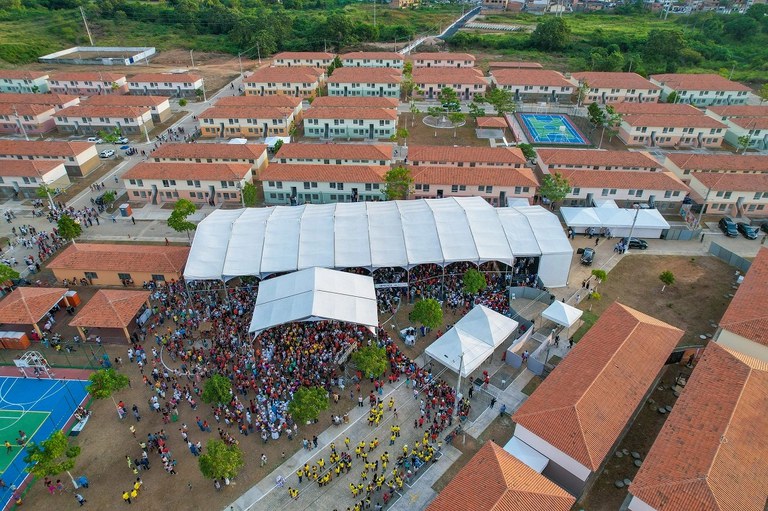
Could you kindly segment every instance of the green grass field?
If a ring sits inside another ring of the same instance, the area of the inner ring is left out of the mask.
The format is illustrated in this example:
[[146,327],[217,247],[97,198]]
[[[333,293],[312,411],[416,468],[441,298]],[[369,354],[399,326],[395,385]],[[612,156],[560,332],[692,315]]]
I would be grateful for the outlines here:
[[16,440],[19,436],[19,430],[24,431],[27,435],[27,440],[31,439],[51,413],[36,411],[0,410],[0,442],[5,443],[6,440],[14,445],[9,453],[3,446],[3,451],[0,455],[0,473],[5,472],[21,452],[22,448],[16,444]]

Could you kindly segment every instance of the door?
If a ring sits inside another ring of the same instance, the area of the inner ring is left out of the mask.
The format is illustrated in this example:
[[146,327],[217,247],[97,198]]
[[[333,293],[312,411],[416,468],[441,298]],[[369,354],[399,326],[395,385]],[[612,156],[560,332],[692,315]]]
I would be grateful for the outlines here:
[[498,202],[499,207],[506,207],[507,203],[506,192],[502,190],[499,194],[499,204]]
[[268,124],[265,122],[262,127],[262,135],[265,139],[268,135]]
[[221,123],[220,124],[220,128],[219,137],[224,137],[225,135],[225,127],[223,122]]
[[464,98],[468,100],[469,98],[470,100],[470,91],[469,87],[466,87],[464,93]]
[[216,195],[215,187],[212,185],[209,186],[208,201],[209,205],[213,206],[215,205]]
[[442,189],[438,189],[437,192],[437,198],[443,198],[444,196],[443,191]]
[[151,204],[156,205],[157,203],[158,192],[157,185],[153,184],[151,188]]
[[324,133],[323,138],[329,139],[329,125],[330,124],[326,123],[324,125]]
[[297,197],[297,188],[294,186],[292,186],[291,189],[291,198],[295,198],[294,199]]
[[343,88],[343,96],[345,96],[345,97],[349,95],[348,92],[348,86],[345,85]]
[[379,96],[382,97],[384,96],[384,88],[385,87],[381,86],[379,88]]
[[356,188],[352,188],[352,193],[351,202],[358,202],[359,200],[358,189]]
[[434,92],[433,87],[429,87],[428,92],[428,97],[429,99],[433,99],[433,96]]
[[374,126],[375,125],[371,124],[369,126],[369,134],[368,138],[373,139],[374,137]]

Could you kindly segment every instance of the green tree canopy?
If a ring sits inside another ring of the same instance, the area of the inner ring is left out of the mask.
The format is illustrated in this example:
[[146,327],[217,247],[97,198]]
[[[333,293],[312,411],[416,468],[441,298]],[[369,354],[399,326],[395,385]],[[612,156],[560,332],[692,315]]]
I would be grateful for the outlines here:
[[4,264],[0,264],[0,283],[3,283],[9,280],[14,279],[18,279],[20,276],[19,272],[8,266]]
[[116,192],[112,190],[108,190],[103,194],[102,198],[105,204],[111,204],[115,201],[116,197]]
[[666,286],[675,284],[676,279],[673,273],[669,270],[665,270],[659,275],[659,279],[663,282],[662,293]]
[[457,92],[451,87],[443,87],[439,93],[438,98],[444,111],[447,112],[459,112],[461,107],[460,101]]
[[514,113],[516,109],[513,93],[511,91],[498,87],[496,87],[486,92],[481,98],[495,109],[496,115],[503,116],[508,113]]
[[596,102],[592,102],[587,108],[587,111],[589,122],[596,128],[602,127],[605,119],[605,113]]
[[407,167],[398,166],[388,171],[384,176],[385,184],[384,192],[389,200],[403,200],[407,198],[414,181],[410,171]]
[[288,409],[295,421],[302,424],[308,421],[317,419],[320,413],[329,407],[329,400],[327,391],[319,387],[300,387],[293,395],[292,399],[289,404]]
[[212,404],[225,404],[230,402],[232,398],[231,393],[232,383],[228,377],[218,374],[214,374],[205,381],[201,398],[205,403]]
[[522,144],[518,144],[518,148],[520,149],[524,156],[528,160],[534,160],[537,155],[535,148],[532,144],[524,143],[520,143]]
[[607,274],[604,270],[598,269],[594,269],[591,271],[591,275],[596,277],[599,281],[604,282],[607,280]]
[[247,207],[255,207],[257,202],[257,189],[253,183],[247,182],[243,187],[241,193],[242,193],[244,205]]
[[653,29],[649,31],[646,39],[643,56],[649,71],[673,73],[677,71],[681,58],[683,49],[687,47],[686,41],[683,35],[679,30],[657,29]]
[[36,195],[40,198],[48,200],[50,209],[53,211],[56,211],[55,203],[53,199],[55,192],[50,186],[43,182],[36,190]]
[[548,51],[556,51],[561,50],[567,47],[570,41],[571,32],[564,19],[559,17],[547,18],[544,22],[539,23],[534,31],[531,35],[529,41],[530,45],[541,50]]
[[559,173],[545,175],[541,181],[539,192],[542,197],[545,197],[554,203],[562,201],[572,189],[567,179]]
[[189,240],[189,231],[195,230],[195,224],[187,220],[190,215],[194,214],[197,210],[196,206],[190,201],[186,199],[179,199],[175,204],[172,212],[166,224],[177,232],[186,232]]
[[60,430],[55,430],[48,439],[40,443],[30,442],[26,445],[26,450],[27,454],[24,459],[25,462],[32,465],[25,468],[28,472],[39,478],[50,476],[54,476],[70,470],[75,466],[75,460],[80,453],[80,447],[70,445],[67,437],[64,432]]
[[244,464],[244,456],[238,444],[228,445],[220,439],[211,439],[207,442],[205,452],[199,456],[198,461],[200,470],[204,477],[219,480],[235,478]]
[[386,350],[375,345],[365,346],[359,349],[352,354],[352,360],[361,372],[368,378],[377,378],[381,376],[389,366],[387,357]]
[[471,294],[475,294],[483,290],[487,287],[487,283],[485,275],[481,272],[474,268],[470,268],[463,274],[463,289],[465,293]]
[[482,117],[486,115],[485,109],[480,106],[477,102],[473,101],[468,104],[468,108],[470,117],[477,122],[477,117]]
[[443,311],[438,301],[429,297],[428,299],[423,299],[416,302],[410,316],[411,321],[417,322],[429,328],[434,329],[442,325],[443,319]]
[[73,240],[82,234],[82,226],[69,216],[63,213],[57,223],[58,235],[67,240]]
[[90,383],[87,388],[88,392],[96,399],[105,399],[110,397],[116,392],[128,386],[129,384],[129,377],[118,372],[112,368],[107,369],[101,369],[91,374],[89,378]]

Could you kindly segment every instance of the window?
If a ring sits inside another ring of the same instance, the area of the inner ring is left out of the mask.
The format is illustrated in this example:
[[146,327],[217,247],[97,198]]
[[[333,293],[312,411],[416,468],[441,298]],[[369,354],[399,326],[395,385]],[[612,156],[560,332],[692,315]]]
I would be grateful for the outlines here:
[[457,193],[458,191],[458,185],[451,185],[451,192],[453,193]]
[[609,190],[607,189],[602,189],[601,195],[604,196],[608,196],[609,192]]
[[422,190],[422,185],[417,183],[416,185],[415,183],[415,190]]
[[672,192],[670,191],[665,191],[664,197],[667,198],[671,198],[672,194]]
[[98,279],[98,274],[95,272],[84,272],[85,278],[90,280],[97,279]]
[[634,189],[630,189],[629,191],[628,189],[628,195],[633,196],[635,195],[635,191]]
[[635,196],[638,197],[642,197],[644,192],[644,190],[637,190]]
[[164,275],[160,274],[152,274],[152,279],[153,281],[164,282],[165,280]]
[[303,188],[306,189],[310,189],[310,182],[304,182],[303,184]]
[[118,273],[118,278],[121,280],[131,280],[131,274],[127,273]]
[[430,187],[430,185],[428,184],[423,184],[422,189],[422,191],[427,192],[429,191]]

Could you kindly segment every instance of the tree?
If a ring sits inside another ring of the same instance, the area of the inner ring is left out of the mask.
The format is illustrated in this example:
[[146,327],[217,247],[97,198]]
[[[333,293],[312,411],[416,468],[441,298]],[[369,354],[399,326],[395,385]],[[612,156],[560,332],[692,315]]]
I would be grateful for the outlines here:
[[591,125],[595,128],[599,128],[604,124],[605,118],[605,113],[596,102],[592,102],[587,108],[588,118]]
[[225,480],[232,479],[236,477],[239,471],[244,465],[244,459],[243,454],[238,444],[227,445],[224,441],[217,439],[211,439],[207,442],[205,452],[199,456],[199,468],[204,477],[210,479]]
[[183,98],[179,100],[179,106],[183,108],[183,107],[187,106],[188,102],[185,98]]
[[232,383],[228,377],[218,374],[214,374],[205,382],[201,396],[201,398],[205,403],[212,404],[225,404],[230,402],[232,397],[231,395]]
[[450,87],[443,87],[438,94],[438,98],[441,103],[442,108],[444,112],[459,112],[461,107],[460,101],[458,95],[454,89]]
[[555,203],[563,200],[571,190],[571,187],[567,179],[559,173],[545,175],[543,178],[539,190],[539,194],[543,197],[545,197],[553,203]]
[[410,170],[405,167],[399,166],[390,170],[384,175],[385,185],[384,192],[388,200],[403,200],[407,199],[414,181]]
[[107,369],[101,369],[91,374],[89,378],[89,384],[87,388],[88,392],[96,399],[105,399],[111,397],[116,392],[128,386],[130,382],[129,377],[118,372],[112,368]]
[[72,469],[75,464],[75,460],[80,453],[80,447],[69,444],[68,438],[62,430],[55,430],[48,439],[38,444],[30,441],[26,446],[26,450],[27,454],[24,459],[24,462],[32,465],[25,467],[28,472],[39,478],[52,477]]
[[555,51],[564,49],[569,44],[571,32],[564,19],[559,17],[555,17],[538,24],[536,28],[529,38],[530,45],[541,50],[548,51]]
[[465,122],[465,114],[458,112],[449,112],[448,117],[449,121],[453,124],[454,130],[454,139],[457,135],[457,128]]
[[407,137],[409,136],[409,132],[406,128],[402,128],[398,127],[395,132],[390,138],[391,141],[398,142],[401,138],[404,142],[404,144],[407,148]]
[[607,104],[605,111],[605,115],[603,119],[603,133],[601,133],[601,137],[599,147],[601,147],[603,134],[607,129],[610,142],[615,135],[618,134],[619,128],[623,119],[623,114],[616,112],[613,106]]
[[660,71],[670,73],[676,72],[678,66],[681,58],[683,49],[687,47],[686,41],[682,33],[678,30],[653,29],[648,32],[645,44],[643,57],[648,71]]
[[671,104],[675,103],[679,100],[679,96],[677,92],[676,91],[672,91],[667,95],[666,102]]
[[412,100],[410,104],[411,122],[411,124],[412,128],[415,124],[415,116],[420,113],[421,113],[421,110],[417,107],[415,102]]
[[591,88],[589,84],[585,81],[579,85],[576,91],[577,106],[581,106],[583,102],[586,98]]
[[465,293],[472,294],[478,293],[487,287],[487,282],[484,274],[474,268],[470,268],[464,273],[463,280],[463,289]]
[[257,189],[253,183],[247,182],[243,187],[241,191],[245,207],[255,207],[257,200]]
[[535,160],[537,154],[532,144],[525,143],[521,143],[517,145],[521,151],[526,159],[531,161]]
[[766,101],[768,101],[768,83],[764,83],[758,92],[758,95],[761,101],[761,104]]
[[477,118],[482,117],[486,115],[486,111],[479,104],[472,100],[468,105],[469,114],[477,125]]
[[20,278],[20,274],[15,270],[9,266],[5,264],[0,264],[0,284],[2,284],[9,280],[16,279]]
[[82,234],[82,228],[79,222],[72,219],[69,215],[64,214],[58,219],[57,225],[58,235],[66,240],[72,240],[74,243],[74,239],[78,237]]
[[194,214],[197,210],[196,206],[190,201],[186,199],[179,199],[175,204],[172,212],[166,224],[177,232],[187,232],[188,241],[190,239],[189,232],[195,229],[195,224],[187,220],[190,215]]
[[423,299],[416,302],[412,311],[409,317],[411,321],[417,322],[429,328],[434,329],[442,325],[443,319],[443,311],[438,301],[434,299],[431,298],[427,299]]
[[508,113],[514,113],[516,109],[513,94],[511,91],[498,87],[496,87],[487,92],[482,99],[494,108],[498,116],[503,116]]
[[116,192],[112,190],[108,190],[102,195],[102,199],[104,203],[105,204],[110,205],[115,201],[116,197]]
[[739,136],[738,139],[739,146],[742,150],[742,153],[745,153],[750,144],[751,140],[751,136],[748,134],[744,134],[746,135]]
[[603,282],[607,280],[607,274],[604,270],[598,269],[594,269],[591,271],[591,275],[597,277],[598,281]]
[[305,423],[317,419],[320,413],[329,407],[329,400],[328,393],[325,389],[318,387],[305,387],[303,386],[295,392],[288,406],[289,411],[297,423]]
[[667,270],[662,272],[659,276],[659,279],[663,282],[662,293],[663,293],[665,289],[668,284],[670,286],[674,284],[676,279],[674,275],[671,271]]
[[36,190],[36,195],[40,198],[48,200],[50,209],[55,212],[57,209],[54,201],[52,196],[56,193],[50,186],[43,182]]
[[275,143],[273,147],[273,151],[275,154],[278,153],[278,152],[284,144],[283,140],[282,139],[278,139]]
[[389,365],[386,350],[375,345],[363,347],[354,352],[352,356],[352,360],[361,372],[368,378],[377,378],[384,373]]

